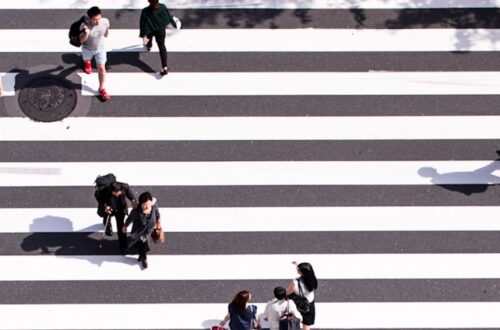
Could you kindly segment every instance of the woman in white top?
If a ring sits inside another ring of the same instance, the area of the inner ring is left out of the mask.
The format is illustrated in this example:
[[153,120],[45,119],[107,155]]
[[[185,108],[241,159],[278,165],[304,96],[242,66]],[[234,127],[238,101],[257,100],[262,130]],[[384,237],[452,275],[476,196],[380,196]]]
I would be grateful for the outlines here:
[[274,294],[275,298],[268,302],[266,306],[264,319],[269,321],[270,326],[270,330],[279,330],[279,322],[281,317],[286,313],[292,314],[301,321],[303,316],[298,311],[294,302],[286,298],[286,292],[285,288],[281,287],[276,287],[274,290]]
[[303,263],[297,264],[297,261],[292,263],[297,266],[297,271],[300,277],[292,280],[286,290],[287,295],[303,295],[307,299],[310,304],[308,313],[301,312],[303,320],[303,330],[310,330],[315,320],[315,293],[318,286],[318,282],[311,264],[307,263]]

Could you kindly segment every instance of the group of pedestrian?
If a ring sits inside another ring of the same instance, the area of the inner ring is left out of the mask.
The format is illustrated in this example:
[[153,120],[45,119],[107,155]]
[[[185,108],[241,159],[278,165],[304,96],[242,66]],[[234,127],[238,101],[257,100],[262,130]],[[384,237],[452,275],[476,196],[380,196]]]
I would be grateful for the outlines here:
[[[80,25],[80,41],[82,45],[83,71],[88,74],[92,74],[92,59],[94,59],[97,67],[99,83],[98,91],[103,101],[109,100],[110,96],[105,87],[107,53],[105,40],[109,35],[110,23],[109,19],[103,17],[102,12],[98,7],[94,6],[87,11],[87,19]],[[150,52],[152,45],[152,40],[154,36],[159,49],[161,62],[161,66],[160,75],[167,75],[169,71],[167,63],[167,52],[165,44],[165,39],[166,35],[165,28],[170,24],[177,29],[178,25],[164,4],[159,3],[159,0],[148,0],[149,5],[142,10],[139,25],[139,37],[142,38],[145,49]]]
[[[267,303],[264,314],[264,319],[269,322],[270,330],[280,330],[280,320],[293,316],[302,322],[303,330],[310,330],[315,321],[315,293],[318,287],[318,282],[311,264],[306,262],[301,263],[293,262],[297,269],[299,277],[292,280],[286,289],[283,287],[277,287],[273,289],[274,298]],[[250,303],[252,298],[251,291],[244,290],[237,293],[233,299],[228,305],[228,312],[220,323],[221,328],[229,321],[230,330],[252,330],[256,328],[261,328],[261,322],[257,313],[257,306]],[[308,305],[307,311],[299,311],[294,301],[297,298],[307,299]]]
[[[115,181],[107,187],[96,197],[98,201],[98,208],[97,212],[103,219],[103,223],[105,226],[105,233],[108,237],[113,235],[111,217],[115,217],[120,250],[122,254],[126,254],[132,251],[138,251],[139,256],[138,260],[144,269],[148,267],[147,258],[147,253],[150,249],[150,244],[152,240],[151,234],[157,229],[161,229],[160,214],[158,206],[151,193],[146,191],[141,194],[137,201],[128,184]],[[132,223],[132,227],[129,239],[127,241],[127,229]],[[127,198],[130,202],[133,210],[128,214],[128,209]],[[127,220],[124,219],[128,215]]]

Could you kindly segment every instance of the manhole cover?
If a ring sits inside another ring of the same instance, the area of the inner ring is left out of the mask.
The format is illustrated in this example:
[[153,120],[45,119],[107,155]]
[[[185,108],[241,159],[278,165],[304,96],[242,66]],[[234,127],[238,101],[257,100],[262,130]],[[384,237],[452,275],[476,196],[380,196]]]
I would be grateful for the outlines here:
[[36,121],[49,122],[61,120],[68,116],[75,108],[77,101],[77,94],[65,80],[52,76],[44,76],[32,80],[25,85],[19,93],[19,106],[25,115]]

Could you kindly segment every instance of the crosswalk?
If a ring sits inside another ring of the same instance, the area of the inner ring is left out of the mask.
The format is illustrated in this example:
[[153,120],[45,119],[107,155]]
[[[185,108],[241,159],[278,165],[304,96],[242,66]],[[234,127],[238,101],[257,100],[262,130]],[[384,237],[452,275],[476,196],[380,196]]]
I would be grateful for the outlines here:
[[[261,313],[275,286],[285,286],[296,274],[292,260],[311,262],[319,279],[315,329],[500,329],[500,298],[499,193],[500,93],[498,0],[173,0],[166,3],[183,22],[183,30],[168,32],[170,75],[160,79],[157,48],[145,54],[137,34],[139,11],[148,3],[141,0],[27,0],[0,2],[0,72],[5,94],[0,103],[0,329],[207,329],[217,324],[227,311],[227,304],[238,290],[249,289]],[[93,184],[96,175],[111,172],[138,192],[149,190],[158,198],[167,244],[153,246],[148,270],[142,270],[133,256],[119,256],[116,236],[102,244],[102,224],[95,211]],[[34,122],[13,107],[19,92],[16,83],[35,67],[54,68],[49,75],[69,68],[81,101],[90,104],[89,110],[52,123]],[[91,5],[100,6],[111,22],[107,88],[113,99],[103,104],[95,96],[98,76],[82,74],[78,50],[67,43],[67,27]]]

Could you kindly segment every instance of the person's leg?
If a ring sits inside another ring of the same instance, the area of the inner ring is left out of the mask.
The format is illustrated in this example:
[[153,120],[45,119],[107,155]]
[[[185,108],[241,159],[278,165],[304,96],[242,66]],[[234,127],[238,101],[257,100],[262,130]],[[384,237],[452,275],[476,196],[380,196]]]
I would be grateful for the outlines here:
[[136,243],[138,244],[139,257],[138,260],[139,261],[142,263],[143,268],[147,268],[148,267],[147,258],[147,254],[148,248],[147,243],[141,242]]
[[105,66],[107,59],[107,55],[105,51],[102,52],[100,52],[96,53],[95,57],[98,70],[99,84],[99,92],[104,101],[106,101],[110,99],[110,95],[106,92],[105,87],[106,70]]
[[84,64],[83,69],[85,73],[90,74],[92,73],[92,69],[91,62],[93,56],[93,52],[92,51],[87,49],[84,47],[82,47],[82,56]]
[[160,72],[163,74],[167,74],[168,72],[167,57],[167,52],[165,44],[165,40],[166,34],[165,29],[161,29],[161,30],[155,32],[155,37],[159,50],[162,67],[162,71]]
[[120,212],[115,215],[117,227],[117,231],[118,235],[120,249],[123,254],[126,251],[127,247],[127,238],[126,234],[121,231],[122,227],[124,226],[124,222],[125,214],[121,212]]

